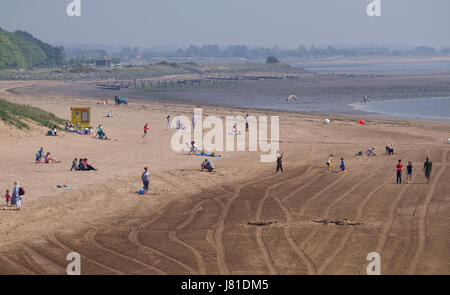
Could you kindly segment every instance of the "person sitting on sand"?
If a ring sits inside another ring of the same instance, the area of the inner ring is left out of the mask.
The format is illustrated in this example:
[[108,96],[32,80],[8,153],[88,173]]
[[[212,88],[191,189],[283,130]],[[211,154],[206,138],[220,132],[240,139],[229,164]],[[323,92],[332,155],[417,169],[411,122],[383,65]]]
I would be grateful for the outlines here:
[[72,166],[70,170],[71,171],[75,170],[76,171],[78,170],[77,159],[78,158],[75,158],[72,163]]
[[214,168],[214,165],[212,161],[208,159],[205,159],[203,163],[201,165],[202,170],[207,170],[208,172],[212,172]]
[[113,113],[110,111],[109,113],[108,111],[107,117],[113,117]]
[[374,147],[370,147],[372,148],[368,148],[367,152],[366,150],[366,155],[369,156],[376,156],[375,152],[374,151]]
[[57,128],[55,124],[54,127],[46,133],[48,134],[46,135],[53,136],[57,136]]
[[49,164],[53,163],[57,163],[57,160],[51,157],[50,152],[49,152],[45,155],[44,160],[46,161],[44,162],[48,164],[51,163]]
[[84,164],[85,170],[89,170],[88,171],[92,170],[96,171],[97,169],[92,166],[87,162],[87,158],[86,158],[82,161]]
[[390,146],[386,146],[386,154],[389,155],[393,155],[394,153],[394,149],[392,143]]
[[79,171],[86,170],[87,170],[87,167],[85,165],[85,163],[84,163],[82,158],[79,159],[78,169]]
[[4,198],[5,196],[6,204],[7,206],[11,206],[9,205],[11,200],[11,195],[9,194],[9,190],[7,189]]
[[106,135],[102,129],[102,126],[101,123],[98,127],[97,135],[99,136],[99,139],[106,139]]
[[237,124],[233,124],[235,125],[232,127],[232,134],[235,135],[240,135],[241,134],[240,131],[237,130]]
[[36,163],[40,163],[42,158],[43,158],[43,155],[44,151],[42,146],[39,151],[36,154]]

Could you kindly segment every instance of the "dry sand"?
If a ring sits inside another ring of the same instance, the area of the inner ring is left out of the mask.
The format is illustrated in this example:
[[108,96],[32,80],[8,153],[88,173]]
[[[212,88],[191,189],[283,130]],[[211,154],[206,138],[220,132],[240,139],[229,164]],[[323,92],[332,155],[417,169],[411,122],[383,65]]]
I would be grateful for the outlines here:
[[[65,255],[74,250],[82,255],[82,274],[365,274],[368,262],[365,258],[369,252],[380,252],[382,274],[450,274],[450,248],[449,229],[450,219],[449,146],[443,143],[450,135],[449,122],[428,122],[386,119],[369,119],[366,126],[358,126],[359,118],[347,116],[331,116],[332,124],[323,125],[323,117],[284,112],[250,111],[252,115],[280,115],[280,148],[284,153],[284,174],[274,175],[275,163],[263,163],[259,161],[260,152],[223,152],[221,157],[214,160],[217,171],[211,174],[198,171],[202,158],[170,150],[170,140],[173,132],[166,129],[167,114],[192,116],[193,106],[176,104],[148,103],[131,103],[127,106],[103,105],[100,101],[78,97],[48,96],[18,94],[8,89],[33,85],[56,86],[63,82],[0,82],[0,97],[13,101],[38,106],[68,120],[71,106],[92,106],[93,126],[102,123],[111,141],[101,141],[91,137],[65,133],[57,137],[44,137],[45,129],[37,126],[31,131],[18,131],[0,122],[0,188],[2,195],[17,179],[26,190],[22,212],[0,211],[0,274],[64,274],[67,263]],[[412,184],[395,185],[395,164],[400,157],[405,164],[409,159],[416,165]],[[346,174],[326,173],[325,162],[330,153],[335,154],[335,167],[340,157],[344,157],[351,172]],[[149,166],[152,177],[150,194],[142,196],[135,193],[141,185],[140,176],[143,166]],[[34,155],[41,146],[63,163],[53,165],[34,164]],[[70,172],[72,158],[86,157],[98,171]],[[204,115],[243,115],[241,110],[205,106]],[[426,185],[421,169],[426,154],[434,163],[431,185]],[[356,152],[365,150],[374,145],[378,156],[354,158]],[[323,224],[314,221],[345,219],[357,224]],[[396,156],[384,155],[384,146],[394,143]],[[142,131],[145,122],[150,122],[150,134],[143,140]],[[72,186],[71,191],[57,188],[58,183]],[[109,110],[118,116],[106,119]]]

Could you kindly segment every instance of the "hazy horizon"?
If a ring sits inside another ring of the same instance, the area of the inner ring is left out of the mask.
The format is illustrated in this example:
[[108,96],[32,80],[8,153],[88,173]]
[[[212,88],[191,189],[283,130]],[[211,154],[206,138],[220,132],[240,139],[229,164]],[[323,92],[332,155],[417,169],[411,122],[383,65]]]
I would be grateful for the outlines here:
[[164,47],[182,47],[207,44],[234,45],[238,44],[255,47],[265,47],[296,48],[300,45],[374,46],[419,46],[450,47],[450,18],[446,15],[450,9],[450,0],[423,1],[415,0],[381,0],[381,16],[369,17],[366,13],[366,7],[370,0],[348,0],[344,1],[326,0],[282,0],[278,1],[256,0],[237,1],[193,0],[189,2],[181,0],[128,1],[110,0],[81,0],[81,16],[69,17],[66,13],[66,6],[71,2],[59,0],[42,0],[38,1],[16,0],[2,0],[0,4],[0,27],[9,31],[24,30],[47,42],[57,45],[86,45],[111,47],[130,46],[137,46],[141,48]]

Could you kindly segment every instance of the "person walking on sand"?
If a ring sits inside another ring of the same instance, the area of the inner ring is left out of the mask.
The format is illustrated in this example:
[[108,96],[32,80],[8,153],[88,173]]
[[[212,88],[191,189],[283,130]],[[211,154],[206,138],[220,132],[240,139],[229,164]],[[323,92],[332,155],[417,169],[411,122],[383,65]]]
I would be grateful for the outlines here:
[[277,150],[277,167],[275,172],[278,172],[280,170],[284,173],[282,165],[282,162],[283,154],[280,154]]
[[148,171],[148,167],[144,167],[144,171],[141,177],[143,183],[143,187],[146,193],[149,191],[150,174]]
[[400,159],[399,158],[398,163],[396,166],[397,175],[396,182],[397,184],[401,184],[402,180],[402,170],[403,166]]
[[332,171],[331,170],[331,167],[334,165],[332,164],[333,158],[333,154],[330,154],[326,163],[328,168],[328,172]]
[[167,123],[168,129],[169,130],[173,129],[171,127],[171,118],[169,114],[166,119],[167,119]]
[[148,130],[150,129],[148,125],[150,124],[146,123],[144,126],[144,130],[143,139],[147,134]]
[[13,199],[15,200],[16,210],[19,211],[21,210],[21,198],[22,198],[20,194],[20,190],[21,188],[18,181],[15,181],[14,184],[15,185],[13,189],[12,198]]
[[413,166],[411,161],[409,161],[407,167],[407,178],[406,183],[412,182],[412,176]]
[[424,162],[424,166],[423,171],[424,169],[425,176],[427,179],[427,184],[431,183],[430,182],[431,175],[432,169],[432,163],[429,159],[429,157],[426,157],[426,161]]

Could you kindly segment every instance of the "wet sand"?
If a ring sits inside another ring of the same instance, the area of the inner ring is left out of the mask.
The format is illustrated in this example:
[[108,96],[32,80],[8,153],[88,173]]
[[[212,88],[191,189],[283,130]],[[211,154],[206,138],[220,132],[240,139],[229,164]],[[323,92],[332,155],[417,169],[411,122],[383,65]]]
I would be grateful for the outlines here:
[[[1,147],[0,162],[8,164],[0,172],[0,187],[2,192],[17,180],[26,188],[22,212],[0,211],[0,273],[63,274],[67,265],[66,255],[73,250],[81,254],[82,274],[365,274],[368,252],[380,252],[382,274],[448,274],[450,270],[449,234],[450,210],[449,202],[450,146],[443,142],[450,137],[450,123],[392,119],[368,119],[365,126],[358,125],[359,117],[327,115],[332,121],[328,126],[322,123],[324,116],[284,112],[253,110],[250,115],[280,115],[280,149],[284,154],[284,173],[274,174],[275,163],[260,163],[259,152],[221,152],[222,157],[214,160],[217,172],[210,174],[197,171],[203,158],[171,151],[170,141],[173,131],[166,130],[166,116],[179,114],[192,117],[193,105],[131,101],[128,106],[102,105],[103,96],[93,100],[88,97],[41,92],[45,88],[59,89],[61,82],[0,82],[0,96],[11,101],[35,105],[50,111],[63,118],[69,119],[71,105],[87,105],[93,108],[93,126],[102,123],[111,141],[100,141],[87,136],[68,134],[58,137],[44,137],[45,129],[39,127],[30,132],[14,130],[0,122]],[[415,169],[412,184],[395,185],[395,164],[399,158],[413,161]],[[335,169],[340,157],[345,157],[350,173],[342,174],[326,172],[325,161],[330,153],[334,154]],[[33,164],[34,155],[41,145],[63,163],[55,165]],[[87,157],[98,170],[94,172],[68,172],[74,157]],[[152,174],[151,193],[142,197],[135,192],[141,186],[140,177],[143,166],[149,166]],[[203,108],[205,115],[243,115],[242,109],[209,106]],[[421,169],[426,155],[430,156],[434,166],[431,185],[425,184]],[[354,157],[356,152],[365,150],[373,145],[378,155],[374,157]],[[351,224],[324,224],[316,221],[347,219]],[[395,156],[384,155],[384,146],[393,143],[395,148]],[[142,128],[146,121],[150,123],[150,135],[142,140]],[[73,189],[64,191],[55,187],[59,184],[71,185]],[[110,110],[119,116],[112,118],[105,117]]]

